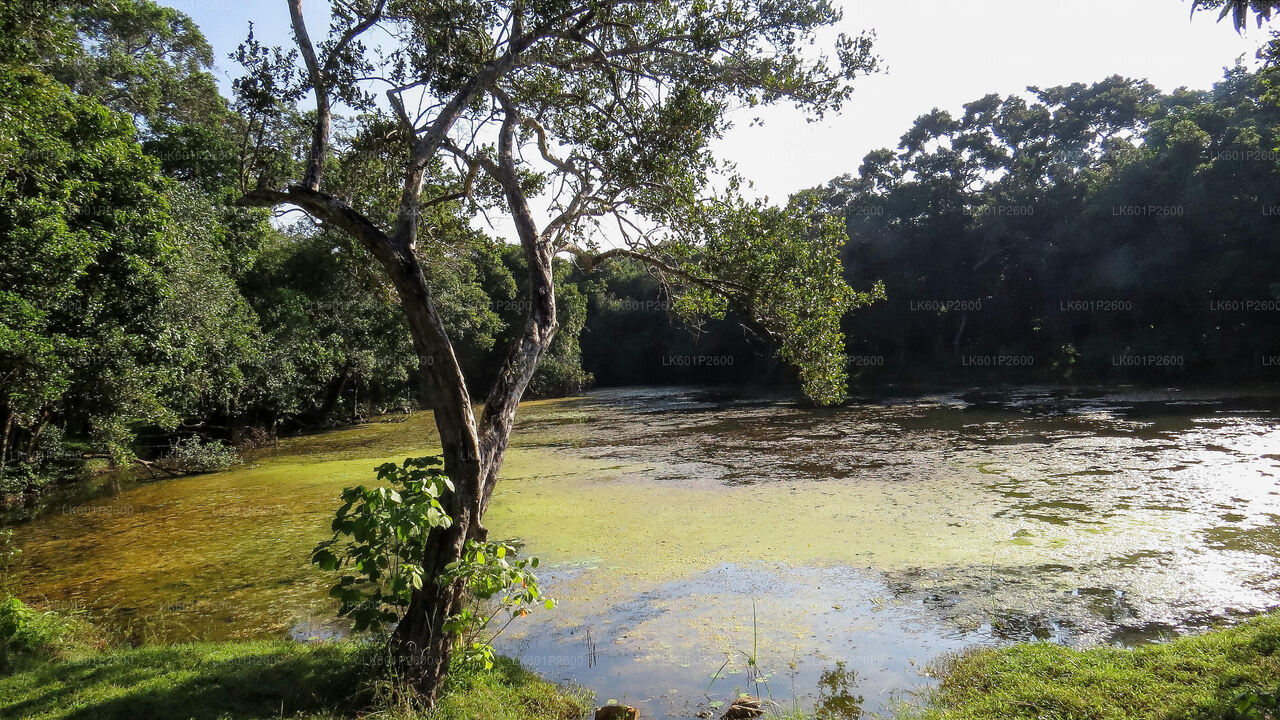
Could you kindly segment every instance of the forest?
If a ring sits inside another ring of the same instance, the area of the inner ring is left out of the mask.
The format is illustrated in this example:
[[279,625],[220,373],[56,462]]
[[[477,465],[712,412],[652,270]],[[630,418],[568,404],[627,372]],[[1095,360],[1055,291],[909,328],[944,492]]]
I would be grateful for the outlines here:
[[[183,5],[144,0],[0,0],[0,697],[3,717],[412,718],[742,718],[1274,718],[1280,707],[1275,478],[1280,350],[1280,38],[1270,24],[1280,2],[1166,0],[1167,12],[1255,33],[1256,58],[1238,58],[1210,88],[1163,87],[1126,75],[983,96],[919,115],[891,146],[786,198],[763,198],[714,149],[740,110],[778,105],[837,123],[858,82],[882,70],[874,33],[833,35],[843,10],[827,0],[709,0],[704,2],[381,0],[279,1],[291,22],[283,45],[250,23],[239,47],[222,58]],[[511,636],[531,610],[569,618]],[[923,687],[928,700],[909,712],[890,697]]]
[[[284,162],[301,154],[305,121],[244,79],[233,98],[222,97],[210,72],[214,54],[196,26],[181,13],[144,2],[87,6],[60,14],[10,20],[4,93],[24,112],[5,114],[4,316],[3,453],[5,495],[24,495],[76,472],[90,457],[118,463],[175,456],[188,463],[217,462],[220,449],[422,406],[412,380],[415,358],[394,295],[350,237],[288,213],[278,220],[231,202],[248,181],[246,162]],[[992,376],[1047,380],[1179,382],[1274,377],[1280,301],[1276,238],[1280,176],[1275,172],[1280,116],[1269,64],[1254,72],[1235,67],[1211,91],[1162,90],[1128,77],[975,99],[958,114],[936,109],[905,129],[899,147],[871,152],[859,168],[800,194],[823,214],[843,218],[849,238],[840,255],[846,283],[867,290],[866,307],[842,319],[853,388],[882,381],[943,383]],[[591,386],[701,384],[797,386],[795,372],[775,359],[776,343],[730,314],[687,322],[673,305],[680,292],[637,260],[621,259],[597,269],[556,258],[559,333],[527,390],[529,398],[569,395]],[[465,207],[445,203],[432,208],[436,239],[425,257],[434,294],[467,378],[478,384],[492,377],[529,301],[519,249],[467,222]],[[333,162],[332,176],[351,194],[377,173],[382,149],[350,136]],[[271,159],[241,157],[241,150],[270,125],[280,139]],[[237,59],[249,67],[273,61],[251,38]],[[1276,43],[1261,51],[1274,63]]]

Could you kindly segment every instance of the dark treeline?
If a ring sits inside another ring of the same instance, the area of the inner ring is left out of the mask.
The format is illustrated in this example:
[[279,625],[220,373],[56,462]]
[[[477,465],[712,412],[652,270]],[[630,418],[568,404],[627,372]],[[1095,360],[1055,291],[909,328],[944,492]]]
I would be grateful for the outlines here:
[[[958,116],[939,109],[920,117],[895,148],[871,152],[858,170],[805,193],[847,220],[849,240],[843,256],[846,279],[853,288],[883,283],[885,298],[846,317],[847,348],[855,378],[946,382],[972,379],[1185,382],[1280,377],[1280,104],[1268,80],[1274,72],[1234,68],[1210,91],[1161,92],[1144,81],[1113,77],[1095,84],[1029,89],[1028,96],[988,96],[967,104]],[[618,278],[609,281],[610,296],[592,304],[583,341],[585,368],[603,382],[758,382],[785,379],[731,321],[709,324],[700,338],[667,322],[655,284]],[[1263,54],[1274,61],[1275,46]]]
[[841,177],[815,193],[847,218],[850,240],[845,257],[851,281],[884,280],[888,300],[847,319],[851,357],[894,374],[1026,369],[1027,374],[1088,380],[1146,379],[1159,382],[1278,376],[1268,362],[1280,349],[1280,110],[1262,75],[1235,68],[1210,91],[1160,92],[1146,82],[1116,77],[1095,84],[1031,89],[1031,98],[987,96],[967,105],[958,117],[939,110],[919,118],[896,150],[870,153],[856,175]]
[[[414,354],[395,295],[364,250],[339,231],[232,204],[251,182],[245,169],[297,163],[306,141],[291,93],[270,78],[287,59],[249,39],[232,58],[246,69],[231,98],[222,97],[211,75],[213,50],[187,16],[144,0],[105,3],[0,3],[0,454],[0,492],[22,496],[98,457],[115,464],[168,457],[198,468],[221,463],[225,447],[415,407]],[[804,193],[848,222],[845,277],[854,288],[882,287],[880,300],[845,319],[850,364],[861,382],[882,378],[944,380],[997,374],[1009,378],[1179,381],[1270,376],[1280,369],[1280,107],[1268,76],[1236,68],[1212,90],[1163,93],[1144,82],[1121,78],[978,99],[957,116],[938,109],[918,119],[897,148],[871,152],[856,172]],[[573,393],[590,384],[793,384],[794,373],[773,359],[770,344],[730,315],[691,328],[655,276],[637,263],[615,262],[589,274],[563,260],[556,270],[560,332],[528,391],[539,396]],[[515,331],[528,303],[520,250],[476,229],[461,202],[430,207],[431,239],[419,249],[433,292],[469,380],[480,385],[497,370],[497,351]],[[388,160],[404,150],[374,131],[344,132],[339,120],[336,154],[325,171],[339,193],[371,217],[392,218],[398,199]]]

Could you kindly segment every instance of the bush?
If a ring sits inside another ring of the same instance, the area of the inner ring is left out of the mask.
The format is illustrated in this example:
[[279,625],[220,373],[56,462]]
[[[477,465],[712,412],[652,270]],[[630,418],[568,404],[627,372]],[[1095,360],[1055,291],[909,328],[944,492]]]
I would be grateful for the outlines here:
[[175,470],[194,473],[203,472],[211,472],[227,468],[240,462],[240,457],[235,449],[218,441],[203,442],[198,437],[193,436],[174,442],[165,464]]
[[16,504],[21,501],[22,497],[36,494],[46,487],[54,483],[57,478],[43,471],[36,464],[19,461],[11,461],[6,465],[4,473],[0,477],[0,494],[11,496],[9,500]]
[[333,538],[319,543],[312,552],[311,561],[326,571],[347,571],[331,589],[329,595],[340,601],[339,616],[351,618],[355,631],[377,630],[400,621],[409,607],[413,593],[428,582],[462,583],[471,602],[448,619],[444,629],[456,637],[461,664],[492,670],[495,658],[491,643],[507,625],[503,622],[496,632],[489,630],[496,616],[525,617],[534,606],[553,608],[556,601],[542,595],[534,571],[540,561],[535,557],[516,559],[519,543],[467,541],[462,557],[438,577],[431,577],[421,563],[426,554],[433,530],[451,528],[452,522],[440,500],[455,491],[453,483],[445,474],[441,457],[406,458],[402,464],[384,463],[377,468],[379,487],[354,486],[343,489],[341,504],[331,525]]
[[40,661],[64,657],[76,651],[91,648],[101,644],[93,627],[79,615],[36,610],[15,597],[7,597],[0,601],[0,673],[8,673],[26,660]]
[[547,356],[540,362],[526,392],[529,398],[565,397],[580,393],[593,382],[593,376],[582,369],[580,357],[553,357]]

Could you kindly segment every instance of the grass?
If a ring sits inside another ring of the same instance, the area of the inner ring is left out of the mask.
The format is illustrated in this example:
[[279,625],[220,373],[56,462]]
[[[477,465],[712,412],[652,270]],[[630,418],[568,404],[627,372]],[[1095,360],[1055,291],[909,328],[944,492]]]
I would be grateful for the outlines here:
[[254,720],[272,718],[327,720],[360,716],[402,720],[577,720],[586,714],[588,697],[584,692],[563,690],[508,660],[500,660],[493,671],[450,680],[433,714],[424,713],[407,704],[383,705],[377,701],[368,678],[362,677],[364,651],[353,643],[304,644],[287,641],[202,643],[97,652],[77,658],[36,663],[0,680],[0,718],[43,720]]
[[586,714],[590,695],[582,691],[561,689],[508,659],[499,658],[493,671],[451,675],[433,712],[427,714],[387,689],[390,684],[373,669],[382,667],[367,645],[345,642],[305,644],[284,640],[149,646],[133,649],[101,648],[82,639],[89,628],[82,620],[22,608],[9,616],[18,619],[4,626],[5,615],[0,613],[0,644],[5,641],[13,671],[6,676],[0,669],[0,719],[43,720],[254,720],[272,718],[323,720],[358,717],[388,720],[577,720]]
[[264,642],[187,644],[89,653],[77,658],[36,663],[0,680],[0,717],[39,720],[167,718],[202,720],[295,717],[323,712],[323,717],[359,709],[360,699],[358,648],[349,644],[306,645],[281,641]]
[[62,658],[106,647],[106,639],[78,612],[63,613],[39,610],[26,605],[17,598],[0,594],[0,675],[31,663]]
[[586,716],[591,708],[592,694],[584,690],[561,688],[542,679],[513,661],[505,658],[497,658],[494,670],[469,676],[451,678],[446,686],[431,720],[576,720]]
[[1275,702],[1280,686],[1280,614],[1265,615],[1236,627],[1130,649],[1107,647],[1077,650],[1047,643],[1029,643],[1000,648],[984,648],[961,654],[940,668],[944,676],[929,708],[920,713],[924,720],[1193,720],[1280,719]]

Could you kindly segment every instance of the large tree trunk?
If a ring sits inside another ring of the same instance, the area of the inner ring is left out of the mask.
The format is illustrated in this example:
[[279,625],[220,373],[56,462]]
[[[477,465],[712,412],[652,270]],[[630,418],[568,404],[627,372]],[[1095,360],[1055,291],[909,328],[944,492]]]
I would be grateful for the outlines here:
[[[488,532],[480,521],[497,481],[508,444],[517,404],[530,375],[554,334],[554,325],[548,330],[530,322],[525,329],[537,339],[522,337],[512,349],[515,365],[509,360],[503,371],[515,396],[492,397],[486,406],[478,455],[444,442],[444,469],[457,490],[448,497],[446,508],[453,521],[449,529],[431,533],[423,562],[427,578],[442,578],[448,565],[461,559],[467,540],[485,541]],[[407,611],[391,637],[391,646],[402,677],[411,683],[428,706],[432,705],[448,670],[457,637],[445,631],[445,622],[461,610],[466,599],[462,582],[443,583],[429,581],[414,593]],[[436,422],[443,439],[449,418],[437,415]]]
[[433,337],[438,325],[421,268],[407,256],[394,277],[419,357],[422,396],[432,408],[440,437],[445,471],[456,489],[443,502],[453,522],[448,530],[437,530],[430,535],[422,563],[428,582],[412,595],[409,607],[393,633],[390,643],[402,677],[411,683],[429,708],[433,703],[449,667],[457,637],[445,631],[446,621],[461,610],[466,599],[462,582],[440,583],[448,565],[461,559],[468,540],[485,540],[488,534],[481,521],[501,469],[519,401],[542,355],[546,352],[557,329],[549,252],[533,252],[531,273],[534,308],[514,343],[486,401],[483,418],[477,424],[451,347],[445,345],[449,361],[442,364],[440,347]]
[[[441,503],[453,522],[449,529],[432,532],[421,563],[429,580],[412,596],[408,610],[392,634],[391,644],[404,677],[432,704],[447,671],[456,639],[444,630],[447,620],[461,609],[465,589],[460,582],[439,583],[447,565],[461,558],[467,541],[486,538],[481,520],[500,471],[520,398],[557,330],[550,237],[540,234],[526,201],[513,155],[518,112],[502,97],[506,114],[500,134],[497,161],[483,156],[474,159],[502,185],[528,263],[531,307],[519,337],[512,344],[499,374],[486,397],[484,416],[477,422],[466,383],[415,253],[423,179],[433,157],[448,141],[448,130],[479,93],[494,90],[494,81],[516,65],[517,57],[540,36],[535,33],[517,33],[503,54],[489,62],[456,92],[426,129],[414,126],[394,92],[387,93],[405,128],[415,138],[405,171],[401,207],[390,233],[338,198],[319,190],[331,125],[325,62],[317,55],[306,31],[300,0],[288,0],[294,34],[317,99],[315,125],[304,182],[279,191],[261,186],[244,195],[240,204],[264,206],[297,205],[324,222],[347,231],[371,251],[394,284],[411,333],[417,357],[421,396],[433,412],[444,459],[444,470],[456,488]],[[379,2],[371,16],[346,31],[328,54],[337,55],[380,15],[384,3]]]

